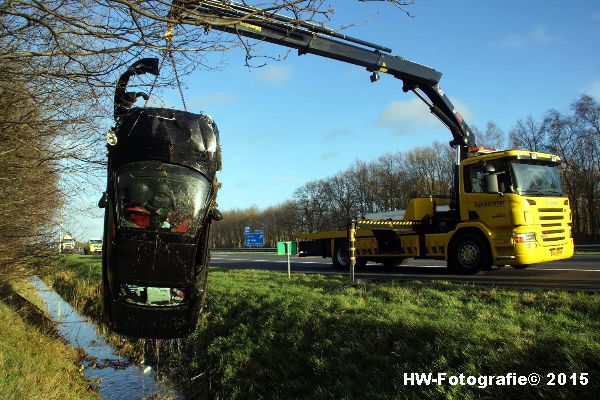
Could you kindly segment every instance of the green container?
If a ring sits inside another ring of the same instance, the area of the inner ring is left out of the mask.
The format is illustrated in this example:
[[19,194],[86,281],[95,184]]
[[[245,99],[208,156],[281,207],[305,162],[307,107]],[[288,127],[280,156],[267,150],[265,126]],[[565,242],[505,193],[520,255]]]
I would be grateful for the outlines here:
[[286,255],[286,242],[278,242],[277,245],[277,254],[280,255]]
[[296,241],[291,241],[290,243],[290,247],[289,251],[290,255],[297,255],[298,253],[298,242]]
[[277,245],[277,254],[280,255],[286,255],[288,254],[287,247],[288,243],[290,244],[289,253],[291,255],[297,255],[298,253],[298,242],[296,241],[293,241],[289,242],[278,242]]

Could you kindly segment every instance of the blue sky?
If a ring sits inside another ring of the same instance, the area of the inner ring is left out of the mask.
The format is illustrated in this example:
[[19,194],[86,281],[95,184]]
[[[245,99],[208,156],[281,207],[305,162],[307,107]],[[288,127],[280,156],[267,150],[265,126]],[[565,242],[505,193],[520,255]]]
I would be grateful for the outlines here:
[[[359,67],[310,55],[298,57],[293,50],[283,62],[268,61],[266,68],[254,69],[245,68],[243,52],[235,50],[225,54],[227,63],[219,71],[198,71],[185,80],[184,91],[189,111],[209,113],[219,126],[223,151],[223,170],[218,178],[223,184],[218,200],[221,210],[254,206],[265,208],[291,198],[294,190],[310,180],[324,178],[348,167],[357,159],[370,161],[387,152],[403,151],[437,141],[449,142],[450,134],[412,93],[402,93],[400,81],[385,75],[376,83],[369,82],[369,73]],[[328,25],[334,28],[353,22],[358,24],[346,30],[345,34],[392,48],[393,54],[434,68],[443,73],[440,84],[470,124],[483,129],[488,121],[493,121],[507,133],[518,119],[531,115],[539,119],[550,107],[566,112],[570,104],[583,92],[600,98],[600,1],[463,1],[419,0],[409,8],[412,18],[382,2],[335,0],[336,13]],[[102,219],[86,216],[79,219],[78,237],[82,240],[101,235]],[[271,56],[286,55],[286,48],[265,43],[260,45],[260,53]],[[162,92],[163,105],[181,108],[178,91]]]

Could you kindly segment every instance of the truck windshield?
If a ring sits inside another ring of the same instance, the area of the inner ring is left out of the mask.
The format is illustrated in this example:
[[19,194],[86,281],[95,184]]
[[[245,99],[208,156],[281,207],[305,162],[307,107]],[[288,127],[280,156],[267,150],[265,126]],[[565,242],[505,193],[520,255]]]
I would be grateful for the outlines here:
[[90,240],[89,243],[92,244],[102,244],[102,240]]
[[516,192],[521,195],[544,196],[563,196],[564,194],[560,182],[558,164],[552,163],[553,164],[533,161],[525,161],[519,160],[511,163],[512,170]]
[[166,231],[194,235],[199,223],[199,219],[206,207],[211,185],[205,177],[198,173],[184,167],[152,161],[150,162],[138,162],[125,165],[119,169],[117,182],[119,210],[119,227],[126,228]]

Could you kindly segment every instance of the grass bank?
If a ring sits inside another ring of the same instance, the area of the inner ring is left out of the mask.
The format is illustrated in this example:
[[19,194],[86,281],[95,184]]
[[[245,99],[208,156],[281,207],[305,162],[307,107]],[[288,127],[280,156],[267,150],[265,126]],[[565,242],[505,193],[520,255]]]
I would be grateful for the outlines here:
[[[75,363],[78,357],[76,350],[65,344],[60,338],[53,334],[51,327],[37,311],[25,310],[29,306],[20,298],[16,300],[4,300],[12,306],[0,302],[0,375],[0,399],[38,399],[61,400],[98,399],[97,394],[90,389],[90,384],[84,380]],[[24,292],[28,300],[34,293],[22,282],[16,290],[20,293]],[[3,299],[7,298],[7,291],[13,292],[13,288],[4,287]]]
[[[206,307],[196,331],[184,341],[187,368],[178,376],[181,383],[192,398],[255,399],[388,399],[423,398],[478,399],[597,398],[600,385],[600,295],[537,290],[529,291],[472,287],[446,283],[381,283],[350,285],[345,279],[310,275],[294,275],[289,281],[285,274],[249,270],[229,270],[213,268],[209,275],[209,294]],[[53,278],[55,287],[73,303],[97,316],[99,298],[90,302],[84,297],[99,292],[100,262],[96,259],[73,255]],[[540,374],[543,382],[538,386],[490,386],[483,388],[455,385],[410,386],[404,384],[404,372],[443,372],[452,375]],[[573,384],[546,386],[548,373],[589,373],[587,385]]]

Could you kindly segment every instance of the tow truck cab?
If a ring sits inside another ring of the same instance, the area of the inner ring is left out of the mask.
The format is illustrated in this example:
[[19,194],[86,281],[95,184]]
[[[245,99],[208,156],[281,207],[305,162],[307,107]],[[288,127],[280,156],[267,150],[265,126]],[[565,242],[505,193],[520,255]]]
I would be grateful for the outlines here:
[[480,230],[488,241],[494,263],[519,266],[572,257],[574,248],[571,227],[571,214],[569,200],[562,189],[560,179],[560,159],[556,156],[543,153],[517,150],[505,151],[481,151],[473,153],[461,163],[460,192],[460,223],[457,229],[468,226]]

